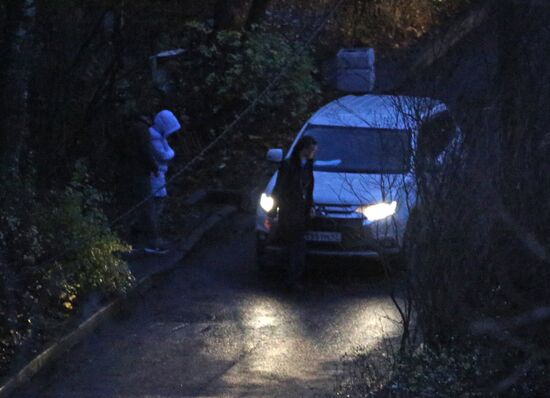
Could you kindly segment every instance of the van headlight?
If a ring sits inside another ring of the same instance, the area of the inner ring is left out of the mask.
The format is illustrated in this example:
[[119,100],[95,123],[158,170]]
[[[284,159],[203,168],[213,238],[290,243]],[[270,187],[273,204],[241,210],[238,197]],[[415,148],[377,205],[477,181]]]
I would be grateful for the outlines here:
[[274,208],[275,204],[274,198],[270,196],[265,193],[262,193],[260,200],[260,206],[264,211],[268,213]]
[[378,221],[386,218],[391,216],[395,214],[397,207],[397,202],[394,201],[390,203],[381,203],[373,205],[367,206],[363,206],[359,207],[356,211],[364,216],[367,220],[372,221]]

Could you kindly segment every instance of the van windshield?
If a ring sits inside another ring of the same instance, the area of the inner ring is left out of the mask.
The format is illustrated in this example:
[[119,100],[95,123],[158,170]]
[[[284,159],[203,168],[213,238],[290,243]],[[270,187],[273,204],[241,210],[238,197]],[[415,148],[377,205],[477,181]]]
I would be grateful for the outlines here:
[[319,171],[340,172],[369,173],[377,174],[384,173],[402,174],[408,172],[410,167],[410,133],[405,130],[369,128],[362,128],[331,126],[318,126],[310,125],[305,132],[305,136],[312,136],[318,143],[318,149],[314,169]]

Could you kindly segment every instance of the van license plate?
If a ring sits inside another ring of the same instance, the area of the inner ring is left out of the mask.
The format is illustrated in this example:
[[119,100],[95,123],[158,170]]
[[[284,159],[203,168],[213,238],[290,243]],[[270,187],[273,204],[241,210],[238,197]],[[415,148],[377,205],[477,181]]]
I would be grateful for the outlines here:
[[307,232],[305,237],[306,241],[315,242],[321,242],[340,243],[342,240],[342,234],[339,232],[326,232],[312,231]]

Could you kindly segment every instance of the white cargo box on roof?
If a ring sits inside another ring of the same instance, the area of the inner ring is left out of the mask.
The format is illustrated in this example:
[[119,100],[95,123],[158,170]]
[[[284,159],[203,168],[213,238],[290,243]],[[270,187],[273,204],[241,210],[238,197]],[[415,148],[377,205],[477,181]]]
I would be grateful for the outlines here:
[[375,52],[373,48],[352,48],[350,49],[341,49],[336,56],[336,87],[340,90],[352,93],[365,93],[372,92],[374,88],[376,76],[375,71]]

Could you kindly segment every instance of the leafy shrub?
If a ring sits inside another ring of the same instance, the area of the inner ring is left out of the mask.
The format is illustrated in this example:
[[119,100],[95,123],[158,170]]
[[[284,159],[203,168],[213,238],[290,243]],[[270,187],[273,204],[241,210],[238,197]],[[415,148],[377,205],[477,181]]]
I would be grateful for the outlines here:
[[56,330],[69,315],[76,312],[92,294],[98,294],[102,297],[125,291],[130,285],[133,279],[126,263],[118,257],[117,253],[127,251],[128,247],[119,240],[110,229],[106,218],[101,209],[107,202],[106,196],[88,184],[86,170],[82,165],[78,165],[72,181],[64,190],[50,192],[42,197],[38,196],[30,184],[19,181],[10,181],[2,198],[3,205],[0,211],[0,309],[2,316],[0,327],[0,368],[9,365],[22,348],[31,347]]
[[404,398],[436,397],[440,398],[469,397],[535,397],[546,396],[549,387],[548,376],[548,364],[544,361],[528,366],[517,366],[518,358],[518,351],[513,349],[502,349],[502,344],[491,346],[482,341],[462,341],[443,349],[436,351],[423,344],[403,350],[394,351],[394,341],[387,339],[382,345],[372,349],[359,348],[354,352],[344,357],[342,361],[342,369],[334,392],[331,396],[351,398],[391,397]]
[[177,77],[176,96],[184,105],[189,118],[190,128],[213,134],[223,126],[233,121],[237,111],[241,110],[253,102],[256,98],[279,74],[292,61],[287,74],[273,90],[259,101],[254,115],[247,118],[244,125],[239,126],[240,131],[253,130],[255,134],[264,132],[269,122],[271,133],[287,130],[303,119],[321,90],[313,75],[316,71],[312,58],[307,54],[294,59],[297,49],[296,45],[286,40],[281,34],[268,32],[259,27],[247,34],[236,31],[225,31],[213,32],[207,25],[196,22],[186,24],[186,31],[182,39],[184,47],[189,50],[187,56],[175,67]]
[[483,369],[477,352],[462,352],[444,351],[437,353],[424,345],[413,351],[405,353],[400,359],[394,372],[394,376],[389,388],[392,392],[411,397],[434,397],[479,396],[480,392],[476,394],[475,380],[481,376]]
[[47,247],[55,253],[64,252],[62,259],[54,262],[48,272],[52,273],[54,279],[59,280],[56,273],[65,278],[68,287],[78,287],[79,292],[84,294],[95,292],[110,294],[114,292],[123,291],[129,286],[131,279],[126,263],[117,257],[116,253],[128,251],[128,247],[117,238],[110,229],[108,219],[100,208],[109,201],[106,196],[88,184],[85,169],[80,168],[67,188],[61,194],[54,194],[53,207],[41,208],[37,218],[40,222],[39,228],[42,232],[43,245]]
[[494,371],[483,366],[485,362],[479,350],[459,351],[450,349],[446,351],[436,352],[423,345],[413,350],[406,350],[396,353],[386,348],[379,348],[369,351],[362,349],[344,359],[344,370],[335,395],[341,397],[442,397],[465,397],[488,396],[487,391],[480,390],[481,380],[493,376]]

